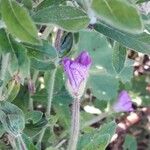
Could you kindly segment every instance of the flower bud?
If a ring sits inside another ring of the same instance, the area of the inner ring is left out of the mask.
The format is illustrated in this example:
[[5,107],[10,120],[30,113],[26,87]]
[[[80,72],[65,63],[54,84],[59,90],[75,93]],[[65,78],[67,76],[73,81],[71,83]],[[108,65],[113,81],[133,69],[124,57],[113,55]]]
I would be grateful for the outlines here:
[[91,58],[88,53],[89,52],[84,51],[82,52],[81,52],[79,56],[74,60],[72,60],[68,58],[64,58],[63,60],[63,64],[64,68],[67,78],[67,86],[68,90],[74,98],[75,97],[81,97],[83,94],[85,87],[88,76],[88,72],[91,65]]

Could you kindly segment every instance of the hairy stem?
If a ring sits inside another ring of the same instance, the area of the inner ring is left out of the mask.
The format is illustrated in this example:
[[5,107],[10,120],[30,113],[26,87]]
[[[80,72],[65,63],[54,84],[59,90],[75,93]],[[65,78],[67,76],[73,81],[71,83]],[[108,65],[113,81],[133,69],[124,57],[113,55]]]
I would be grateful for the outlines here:
[[54,88],[55,78],[56,73],[57,69],[57,66],[52,72],[49,82],[48,94],[48,98],[47,109],[46,114],[48,118],[50,116],[51,108],[52,101]]
[[44,126],[46,127],[42,127],[44,128],[42,129],[38,140],[36,145],[40,150],[41,148],[41,143],[44,136],[45,132],[47,128],[47,126]]
[[21,147],[22,149],[20,150],[27,150],[27,148],[21,135],[19,136]]
[[[47,119],[50,117],[51,109],[53,94],[54,89],[55,77],[57,69],[57,66],[52,72],[51,76],[49,80],[48,95],[47,108],[46,115]],[[39,136],[39,139],[36,145],[37,145],[38,148],[41,147],[41,143],[44,136],[46,130],[48,126],[45,126],[42,130]]]
[[[33,100],[32,95],[29,91],[29,100],[28,109],[31,111],[35,110],[34,109]],[[34,73],[32,79],[34,85],[34,87],[39,74],[39,71],[35,70],[34,69]]]
[[71,132],[68,148],[68,150],[76,150],[78,140],[80,128],[80,100],[81,99],[77,98],[75,99],[74,99],[72,107],[72,117],[71,128]]
[[60,29],[59,28],[56,34],[55,44],[54,42],[56,50],[59,51],[60,50],[60,46],[61,38],[63,31]]
[[[5,78],[6,69],[7,69],[9,61],[9,55],[11,54],[8,53],[3,55],[2,53],[2,57],[1,68],[0,79],[3,81]],[[3,85],[2,83],[2,86],[0,88],[0,99],[2,99]]]

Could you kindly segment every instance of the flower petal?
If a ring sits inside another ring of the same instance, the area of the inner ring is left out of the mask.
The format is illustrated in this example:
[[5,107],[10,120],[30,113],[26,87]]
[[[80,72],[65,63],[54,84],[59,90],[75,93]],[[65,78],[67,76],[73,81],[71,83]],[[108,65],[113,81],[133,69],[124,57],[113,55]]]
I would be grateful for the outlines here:
[[133,111],[131,98],[130,97],[127,92],[128,91],[123,90],[122,93],[121,91],[118,97],[118,100],[113,107],[113,109],[117,112],[126,112]]
[[79,56],[75,59],[75,61],[87,67],[91,67],[90,66],[92,62],[91,57],[90,57],[88,52],[86,51],[82,51],[84,52],[81,52]]

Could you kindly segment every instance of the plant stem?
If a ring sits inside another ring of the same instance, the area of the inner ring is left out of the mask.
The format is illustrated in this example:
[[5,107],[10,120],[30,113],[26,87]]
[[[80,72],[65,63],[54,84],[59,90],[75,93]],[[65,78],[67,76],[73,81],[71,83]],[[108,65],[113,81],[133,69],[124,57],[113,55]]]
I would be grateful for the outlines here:
[[59,51],[60,50],[60,46],[61,38],[63,31],[60,29],[59,28],[56,34],[55,44],[54,42],[56,50]]
[[[8,53],[3,55],[2,53],[2,58],[1,67],[1,71],[0,75],[2,82],[5,78],[5,76],[6,70],[8,66],[9,60],[9,55],[11,54]],[[0,88],[0,99],[2,99],[2,97],[3,87],[4,87],[2,83],[2,86]]]
[[51,107],[52,100],[53,96],[54,86],[55,81],[55,77],[57,69],[57,67],[52,71],[50,72],[52,73],[49,81],[48,94],[48,98],[47,109],[46,113],[47,117],[50,117]]
[[[57,69],[57,66],[52,72],[49,82],[48,92],[48,96],[47,109],[46,114],[47,120],[50,116],[51,109],[53,94],[54,89],[55,77]],[[42,130],[40,134],[39,139],[36,145],[38,146],[36,147],[40,147],[41,145],[42,140],[44,136],[46,130],[48,126],[45,126]]]
[[79,98],[75,98],[73,101],[72,110],[72,115],[71,128],[71,132],[68,148],[68,150],[76,150],[78,140],[80,128],[80,100]]
[[44,128],[42,129],[38,140],[36,145],[40,150],[41,148],[41,143],[44,136],[45,132],[47,128],[47,126],[44,126],[46,127],[42,127]]
[[22,149],[20,150],[27,150],[27,148],[21,135],[19,136],[21,147]]
[[[32,111],[34,110],[33,100],[32,95],[29,91],[29,101],[28,108],[31,112]],[[34,85],[34,87],[39,74],[39,71],[38,70],[34,70],[34,73],[32,79]]]

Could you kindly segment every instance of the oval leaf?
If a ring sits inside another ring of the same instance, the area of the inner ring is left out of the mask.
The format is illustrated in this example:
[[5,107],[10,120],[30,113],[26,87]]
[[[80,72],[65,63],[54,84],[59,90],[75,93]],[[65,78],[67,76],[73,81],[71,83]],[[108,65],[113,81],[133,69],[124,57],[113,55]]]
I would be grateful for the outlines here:
[[17,3],[18,2],[7,0],[2,0],[1,3],[1,9],[2,17],[9,31],[16,36],[16,37],[25,42],[31,43],[38,44],[39,42],[37,35],[37,32],[36,28],[28,14],[26,10]]
[[82,11],[81,10],[74,7],[68,6],[52,6],[43,9],[39,11],[32,16],[35,22],[39,24],[55,24],[65,29],[66,30],[72,31],[76,31],[84,28],[88,26],[89,20],[86,14]]
[[92,8],[95,12],[100,18],[101,19],[107,23],[115,27],[128,32],[135,33],[139,33],[143,31],[143,25],[141,21],[140,15],[138,13],[137,9],[132,5],[127,2],[120,0],[93,0],[92,4]]

